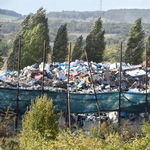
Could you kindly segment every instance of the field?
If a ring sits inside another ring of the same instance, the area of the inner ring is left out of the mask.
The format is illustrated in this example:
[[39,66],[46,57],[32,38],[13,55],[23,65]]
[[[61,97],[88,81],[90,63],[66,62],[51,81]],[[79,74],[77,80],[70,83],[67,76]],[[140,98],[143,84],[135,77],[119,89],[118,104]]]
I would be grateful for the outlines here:
[[0,14],[0,22],[10,22],[16,19],[17,19],[17,17],[4,15]]
[[[82,35],[84,40],[85,38],[86,40],[86,38],[89,33],[77,32],[69,32],[69,34],[74,35],[78,37]],[[105,34],[105,37],[112,37],[116,36],[116,34]]]

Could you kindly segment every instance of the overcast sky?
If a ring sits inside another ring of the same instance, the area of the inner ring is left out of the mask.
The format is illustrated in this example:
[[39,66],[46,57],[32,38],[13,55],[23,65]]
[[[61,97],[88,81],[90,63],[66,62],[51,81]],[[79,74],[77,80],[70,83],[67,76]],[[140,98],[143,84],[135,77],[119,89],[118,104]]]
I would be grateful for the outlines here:
[[27,15],[30,13],[36,13],[36,12],[39,8],[39,7],[43,6],[43,8],[47,10],[47,13],[53,11],[68,11],[66,10],[73,11],[71,10],[80,11],[93,11],[100,10],[100,1],[102,1],[102,10],[104,11],[112,9],[122,9],[126,8],[127,9],[131,8],[146,9],[150,9],[150,0],[0,0],[0,7],[1,9],[5,9],[12,10],[23,15]]

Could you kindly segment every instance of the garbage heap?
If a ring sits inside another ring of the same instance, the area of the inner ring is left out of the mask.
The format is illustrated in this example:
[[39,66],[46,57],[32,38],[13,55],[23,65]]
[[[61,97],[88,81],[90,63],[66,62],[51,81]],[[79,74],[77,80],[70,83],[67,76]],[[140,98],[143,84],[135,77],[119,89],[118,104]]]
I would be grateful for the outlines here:
[[[44,77],[44,89],[52,91],[64,92],[67,90],[68,70],[68,62],[60,63],[58,62],[45,64],[44,68],[44,76],[43,74],[43,62],[40,64],[33,64],[32,66],[28,66],[20,70],[19,80],[17,71],[0,71],[0,87],[5,88],[16,88],[19,81],[19,89],[40,90],[42,85],[42,81],[43,75]],[[120,63],[109,64],[109,63],[105,64],[101,63],[89,62],[90,68],[92,73],[93,81],[96,93],[113,92],[119,91],[120,71]],[[93,90],[90,76],[89,72],[88,63],[85,61],[79,60],[70,63],[69,84],[69,91],[72,93],[94,93]],[[121,81],[121,87],[122,91],[133,93],[145,93],[146,82],[145,81],[145,75],[146,73],[144,68],[140,65],[132,66],[134,65],[127,65],[122,62]],[[147,92],[150,92],[149,87],[149,79],[150,75],[148,71],[148,77]]]

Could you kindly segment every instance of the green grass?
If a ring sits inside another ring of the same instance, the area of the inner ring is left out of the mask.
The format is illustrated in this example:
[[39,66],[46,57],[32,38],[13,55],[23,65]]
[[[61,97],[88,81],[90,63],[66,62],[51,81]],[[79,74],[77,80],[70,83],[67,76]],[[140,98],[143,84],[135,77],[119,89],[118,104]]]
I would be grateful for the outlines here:
[[0,22],[11,22],[12,20],[16,20],[17,18],[17,17],[5,15],[0,14]]
[[0,14],[0,18],[6,18],[13,19],[17,19],[17,17],[5,15]]

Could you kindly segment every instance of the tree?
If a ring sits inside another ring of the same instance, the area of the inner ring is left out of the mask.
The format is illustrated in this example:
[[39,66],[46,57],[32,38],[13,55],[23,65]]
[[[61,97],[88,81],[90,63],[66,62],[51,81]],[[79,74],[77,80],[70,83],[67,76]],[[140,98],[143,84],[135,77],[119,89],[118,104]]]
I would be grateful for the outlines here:
[[51,58],[53,63],[54,62],[62,62],[66,61],[66,60],[68,53],[68,47],[67,49],[68,41],[67,28],[67,24],[65,24],[61,26],[58,30],[54,43],[53,52]]
[[41,63],[43,60],[43,54],[44,44],[44,40],[46,40],[46,57],[50,50],[50,45],[49,47],[50,40],[49,35],[48,22],[48,18],[46,18],[46,14],[45,10],[42,9],[44,8],[39,8],[41,9],[37,10],[37,13],[32,16],[30,20],[26,31],[24,35],[23,34],[24,42],[24,49],[22,53],[21,54],[21,68],[25,67],[25,66],[34,64],[35,63]]
[[44,40],[46,40],[46,57],[50,50],[50,45],[49,47],[50,40],[49,35],[48,22],[48,18],[46,18],[46,12],[42,7],[38,9],[36,14],[33,15],[30,20],[26,31],[24,35],[23,34],[24,42],[24,49],[22,53],[21,54],[21,68],[25,67],[25,66],[34,64],[35,63],[41,63],[43,60],[43,54],[44,44]]
[[142,19],[140,18],[138,19],[137,19],[130,30],[129,35],[127,42],[127,46],[125,54],[125,62],[128,63],[135,65],[142,63],[143,59],[142,60],[142,55],[144,51],[145,47],[144,49],[144,30],[142,30],[142,26],[141,23]]
[[[8,70],[17,70],[18,68],[18,58],[19,44],[19,38],[22,42],[23,40],[23,36],[25,33],[30,19],[30,15],[28,15],[21,24],[20,30],[19,31],[15,38],[14,42],[13,43],[12,54],[11,52],[9,59],[8,57],[7,66]],[[23,50],[23,49],[24,48],[20,49]],[[23,44],[22,45],[23,47]]]
[[[0,49],[0,68],[2,68],[4,62],[3,61],[2,55],[3,55],[2,49]],[[1,38],[0,40],[0,44],[2,42]],[[1,28],[1,24],[0,26]],[[1,31],[1,30],[0,29],[0,31]]]
[[[120,44],[112,44],[114,45],[106,46],[106,49],[104,55],[104,61],[109,61],[114,62],[112,61],[120,62]],[[122,58],[124,58],[124,53],[125,53],[124,49],[122,49]],[[122,61],[124,61],[123,59]]]
[[99,62],[103,61],[103,55],[105,48],[106,42],[104,41],[104,37],[105,31],[103,30],[102,32],[102,22],[100,16],[95,22],[89,34],[86,39],[86,44],[85,48],[87,52],[89,61],[92,61]]
[[80,59],[81,57],[83,48],[82,47],[82,41],[83,39],[82,34],[77,40],[74,47],[72,54],[72,60],[74,61],[76,59]]
[[39,98],[38,96],[35,100],[31,100],[31,104],[29,110],[26,111],[25,115],[22,120],[22,129],[20,137],[20,148],[23,149],[39,149],[39,146],[43,147],[40,145],[45,144],[50,140],[54,140],[59,132],[59,128],[58,123],[59,116],[54,109],[53,105],[53,101],[47,98],[47,94]]
[[0,49],[1,49],[4,57],[7,57],[8,49],[8,44],[2,41],[1,41],[0,45]]
[[31,18],[29,14],[26,18],[25,18],[21,25],[20,31],[18,33],[13,44],[13,51],[10,55],[9,59],[8,60],[8,66],[9,70],[16,70],[18,66],[18,57],[19,43],[19,39],[21,39],[21,65],[20,63],[21,68],[22,68],[28,65],[32,65],[34,63],[41,63],[43,60],[43,54],[44,44],[44,40],[46,40],[46,55],[50,52],[50,48],[49,44],[50,42],[48,24],[48,18],[46,18],[46,12],[42,7],[37,10],[37,11]]

